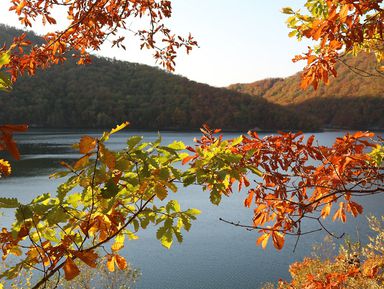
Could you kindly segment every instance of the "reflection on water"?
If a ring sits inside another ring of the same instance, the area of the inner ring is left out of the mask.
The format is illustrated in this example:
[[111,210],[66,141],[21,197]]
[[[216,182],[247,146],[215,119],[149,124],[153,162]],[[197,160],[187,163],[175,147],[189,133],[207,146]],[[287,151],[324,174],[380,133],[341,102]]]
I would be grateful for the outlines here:
[[[309,254],[313,243],[321,241],[325,235],[323,231],[301,238],[297,251],[292,253],[296,238],[288,238],[284,249],[278,252],[270,245],[265,251],[255,245],[257,237],[256,233],[242,230],[220,222],[219,217],[249,224],[253,211],[243,207],[244,194],[236,193],[229,198],[224,199],[219,208],[209,203],[208,194],[196,186],[187,189],[181,188],[177,194],[170,195],[170,198],[178,199],[183,208],[192,207],[198,208],[203,212],[193,224],[191,232],[185,233],[183,244],[173,246],[171,250],[165,250],[155,238],[156,228],[149,228],[139,233],[140,240],[129,241],[124,249],[124,253],[133,266],[141,269],[143,275],[137,286],[140,289],[230,289],[238,288],[245,289],[260,289],[260,283],[289,277],[288,272],[289,264]],[[78,155],[70,146],[78,141],[82,135],[100,136],[101,131],[59,131],[38,130],[17,136],[23,158],[18,162],[13,162],[14,176],[0,181],[0,196],[17,197],[26,203],[39,193],[53,192],[61,180],[49,180],[48,175],[60,168],[60,161],[73,161]],[[360,217],[355,219],[350,218],[346,224],[328,222],[329,228],[336,233],[347,232],[353,237],[358,229],[362,241],[366,241],[368,232],[365,217]],[[383,216],[384,210],[382,205],[384,200],[382,196],[361,198],[366,214],[371,213]],[[199,133],[183,133],[167,132],[162,134],[163,142],[167,144],[180,139],[190,145]],[[112,150],[123,149],[127,138],[136,132],[123,132],[113,137],[108,144]],[[339,132],[328,132],[316,134],[322,144],[331,144],[337,136],[344,134]],[[144,135],[145,141],[154,141],[157,137],[157,132],[139,132],[135,134]],[[10,224],[12,220],[10,215],[4,215],[2,219],[2,225]],[[318,228],[315,223],[308,222],[304,225],[308,230]],[[226,137],[234,137],[238,135],[227,133]]]

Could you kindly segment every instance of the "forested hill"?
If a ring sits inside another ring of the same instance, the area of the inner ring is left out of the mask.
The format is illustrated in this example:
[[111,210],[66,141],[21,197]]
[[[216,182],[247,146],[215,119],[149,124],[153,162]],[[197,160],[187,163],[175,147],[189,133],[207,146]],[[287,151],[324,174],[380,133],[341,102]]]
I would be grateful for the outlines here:
[[[109,127],[126,120],[130,121],[133,128],[148,129],[198,129],[204,122],[213,127],[246,130],[256,128],[265,130],[288,129],[317,129],[319,125],[310,117],[296,115],[289,109],[270,103],[264,99],[191,81],[186,78],[171,74],[153,67],[108,59],[93,57],[93,64],[85,66],[78,66],[72,61],[57,65],[32,77],[24,77],[17,81],[12,92],[0,94],[0,123],[27,123],[33,126],[46,127],[81,127],[86,128]],[[8,39],[12,36],[20,34],[18,30],[2,26],[0,30],[0,39]]]
[[229,89],[263,98],[273,103],[280,104],[293,109],[299,114],[307,114],[317,118],[323,127],[340,128],[365,129],[384,129],[384,77],[367,77],[366,72],[377,74],[374,69],[376,64],[374,57],[366,54],[358,57],[345,59],[346,64],[338,63],[338,77],[331,79],[330,86],[321,85],[316,92],[311,88],[304,91],[300,89],[299,85],[300,81],[300,75],[298,74],[284,79],[280,78],[275,78],[258,81],[247,84],[235,84],[230,86]]

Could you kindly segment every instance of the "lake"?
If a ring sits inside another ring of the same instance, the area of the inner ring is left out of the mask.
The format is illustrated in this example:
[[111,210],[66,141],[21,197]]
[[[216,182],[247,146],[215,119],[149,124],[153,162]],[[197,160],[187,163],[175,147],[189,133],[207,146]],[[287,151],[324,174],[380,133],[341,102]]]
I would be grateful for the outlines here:
[[[132,265],[141,270],[142,275],[136,287],[140,289],[258,289],[263,282],[289,278],[288,267],[292,262],[297,261],[310,254],[313,244],[322,241],[326,234],[325,232],[318,232],[301,238],[297,250],[293,253],[295,237],[287,237],[286,244],[282,251],[276,251],[270,243],[265,251],[256,245],[257,233],[234,227],[219,221],[220,217],[237,222],[251,223],[252,210],[243,207],[244,193],[235,193],[229,198],[225,198],[220,206],[210,205],[209,196],[198,185],[187,189],[181,188],[179,192],[170,197],[178,200],[184,208],[198,208],[203,212],[193,224],[190,232],[184,234],[184,243],[176,244],[169,250],[165,249],[155,237],[156,229],[152,227],[138,233],[139,240],[129,241],[124,249],[124,254]],[[38,194],[48,192],[54,193],[57,186],[63,180],[49,180],[48,176],[60,167],[58,161],[75,159],[78,155],[71,149],[71,144],[78,142],[82,135],[100,136],[101,131],[39,130],[32,130],[16,137],[22,154],[21,162],[13,162],[14,173],[12,177],[0,181],[0,195],[4,197],[16,197],[26,202]],[[356,240],[357,230],[362,241],[367,241],[368,231],[365,216],[353,218],[349,216],[347,224],[329,222],[329,228],[339,234],[344,232],[351,235],[352,240]],[[145,141],[154,141],[157,137],[157,132],[135,132],[129,131],[116,134],[109,142],[109,148],[115,150],[123,148],[127,137],[136,134],[143,135]],[[378,215],[384,215],[383,196],[361,198],[360,202],[364,205],[365,215],[371,213]],[[163,143],[167,144],[179,139],[189,145],[193,145],[193,138],[201,136],[199,132],[162,132]],[[324,132],[315,134],[321,144],[331,144],[337,136],[343,135],[345,132]],[[1,217],[3,226],[11,222],[10,216],[5,215]],[[223,133],[227,137],[236,137],[238,133]],[[315,224],[307,223],[308,228],[317,228]]]

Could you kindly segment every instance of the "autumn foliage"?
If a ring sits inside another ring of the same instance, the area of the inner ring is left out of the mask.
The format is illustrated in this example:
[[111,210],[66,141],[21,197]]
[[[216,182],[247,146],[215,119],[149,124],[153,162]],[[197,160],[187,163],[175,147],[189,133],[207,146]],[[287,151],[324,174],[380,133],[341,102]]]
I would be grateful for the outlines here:
[[[370,235],[368,244],[352,243],[350,240],[339,246],[339,252],[335,254],[337,256],[326,256],[333,251],[328,249],[335,246],[329,239],[322,244],[314,246],[313,256],[304,258],[304,260],[291,264],[289,270],[292,280],[288,282],[280,280],[276,286],[264,286],[263,289],[271,288],[286,289],[336,289],[340,288],[357,289],[369,289],[382,288],[384,280],[384,262],[383,253],[384,243],[383,216],[381,219],[371,216],[367,218],[370,229]],[[325,250],[329,253],[324,252],[324,248],[329,248]]]
[[[183,46],[188,53],[197,44],[191,35],[183,37],[174,34],[164,25],[164,19],[169,18],[172,13],[171,1],[129,0],[130,1],[110,0],[92,1],[72,0],[61,2],[42,0],[35,1],[13,0],[11,8],[19,17],[20,22],[27,27],[32,27],[33,22],[40,21],[44,24],[56,25],[56,20],[51,14],[59,5],[65,10],[69,25],[61,31],[51,32],[44,36],[45,43],[38,45],[32,45],[25,34],[15,38],[10,47],[4,48],[11,52],[11,60],[7,67],[13,81],[20,75],[27,73],[33,75],[38,68],[46,68],[51,65],[64,61],[72,54],[77,59],[79,64],[90,63],[89,50],[99,50],[101,45],[108,39],[115,46],[125,49],[124,42],[126,32],[131,33],[140,39],[142,48],[147,48],[153,50],[155,59],[163,66],[170,70],[174,69],[177,50]],[[130,31],[128,20],[141,18],[148,22],[145,26],[150,28]]]
[[196,209],[183,210],[175,199],[161,205],[168,195],[168,191],[177,192],[178,188],[174,182],[182,182],[182,172],[175,166],[187,155],[181,151],[186,148],[181,142],[175,142],[167,146],[162,146],[160,138],[155,143],[143,143],[141,137],[135,136],[127,140],[127,148],[120,152],[112,152],[104,145],[110,136],[129,124],[124,123],[99,138],[84,136],[76,146],[82,157],[73,164],[62,163],[64,170],[51,176],[55,178],[66,177],[66,181],[59,186],[55,195],[47,193],[34,198],[30,203],[24,204],[13,198],[0,198],[0,207],[15,212],[15,221],[11,228],[3,228],[0,234],[0,241],[3,259],[13,254],[19,261],[16,265],[0,274],[0,278],[14,279],[22,270],[33,270],[37,273],[42,273],[41,280],[37,282],[33,288],[44,286],[52,276],[62,269],[66,280],[71,280],[81,273],[75,261],[78,260],[95,269],[102,256],[96,250],[103,247],[103,260],[110,271],[126,269],[127,265],[125,258],[119,253],[124,246],[126,239],[138,239],[135,233],[151,224],[159,226],[156,235],[165,248],[170,248],[175,237],[179,243],[183,241],[182,230],[190,231],[191,223],[200,212]]
[[[182,231],[190,231],[192,221],[200,212],[196,209],[182,210],[177,201],[167,199],[171,192],[176,193],[180,188],[177,183],[187,186],[197,183],[210,193],[210,202],[218,206],[223,196],[229,196],[236,190],[246,189],[244,205],[254,211],[252,223],[248,225],[225,222],[259,232],[257,243],[266,248],[269,239],[278,250],[282,249],[287,235],[299,236],[313,232],[301,230],[304,220],[314,220],[320,230],[328,231],[322,220],[328,217],[345,222],[348,215],[356,216],[364,212],[356,197],[382,193],[384,180],[382,140],[375,138],[373,133],[359,132],[339,138],[329,147],[318,144],[313,136],[306,139],[302,133],[282,133],[261,138],[254,132],[231,139],[226,139],[207,126],[202,127],[203,135],[192,148],[176,141],[168,146],[161,145],[161,138],[151,143],[144,143],[141,137],[135,136],[128,139],[126,148],[119,152],[110,151],[106,144],[110,136],[126,127],[129,123],[124,123],[98,137],[83,136],[75,147],[82,156],[72,164],[62,162],[64,170],[51,176],[55,178],[66,177],[55,194],[42,194],[26,204],[14,198],[0,198],[0,208],[15,212],[15,221],[10,228],[2,228],[0,235],[0,243],[4,260],[12,254],[17,263],[1,274],[0,278],[14,279],[22,270],[32,270],[41,276],[33,288],[41,288],[55,275],[63,271],[66,279],[71,280],[81,273],[76,261],[82,262],[93,269],[101,259],[110,271],[127,268],[127,262],[120,252],[126,240],[137,238],[136,233],[150,224],[158,226],[156,237],[164,247],[170,248],[174,240],[183,241]],[[72,53],[80,65],[89,62],[88,50],[98,50],[108,37],[114,45],[124,48],[124,37],[120,32],[128,30],[127,21],[132,18],[142,18],[148,21],[149,28],[133,32],[141,41],[141,47],[153,50],[155,59],[170,71],[174,69],[177,48],[184,47],[188,52],[197,44],[190,35],[184,38],[173,34],[164,24],[164,19],[171,16],[171,2],[150,0],[111,0],[83,1],[13,0],[11,8],[25,26],[31,27],[33,21],[40,20],[44,23],[56,24],[51,11],[59,5],[68,13],[69,25],[64,30],[46,34],[42,45],[32,45],[23,34],[0,51],[0,68],[9,73],[0,75],[0,88],[7,90],[18,77],[26,73],[33,75],[37,70],[66,60]],[[312,16],[303,15],[290,9],[283,11],[293,15],[289,23],[297,36],[321,41],[319,48],[295,59],[305,59],[308,64],[304,71],[303,88],[311,84],[316,88],[320,80],[328,82],[329,74],[337,75],[334,66],[340,54],[365,50],[377,52],[378,61],[382,59],[383,23],[382,1],[354,1],[308,0],[306,5]],[[27,130],[25,125],[2,125],[0,129],[0,150],[7,150],[17,159],[20,155],[11,135]],[[1,177],[11,173],[8,161],[0,160]],[[357,274],[356,269],[342,273],[335,282]],[[378,267],[382,258],[372,265]],[[104,254],[96,251],[103,246]]]
[[[321,221],[331,215],[333,220],[340,220],[346,222],[348,213],[355,217],[363,212],[363,208],[356,200],[357,196],[372,195],[384,192],[384,177],[381,161],[376,158],[383,153],[380,144],[373,140],[374,134],[359,132],[336,139],[335,143],[330,147],[319,145],[313,136],[305,140],[303,133],[282,133],[261,138],[254,131],[236,139],[224,140],[222,136],[215,137],[216,131],[206,127],[202,130],[204,134],[195,148],[188,148],[195,154],[185,158],[183,162],[191,161],[190,177],[210,192],[212,203],[219,204],[222,196],[228,196],[233,192],[235,184],[240,191],[242,187],[246,187],[248,192],[243,205],[254,210],[253,224],[241,226],[251,229],[257,229],[261,235],[257,241],[264,249],[271,238],[277,250],[283,247],[286,233],[299,236],[310,232],[302,231],[302,222],[308,219],[314,220],[318,226],[318,230],[327,230]],[[374,148],[374,154],[366,154]]]
[[342,57],[348,54],[356,55],[361,52],[371,52],[375,53],[378,63],[377,68],[377,73],[370,75],[383,77],[384,67],[382,63],[384,59],[384,48],[383,44],[384,40],[384,12],[382,0],[308,0],[305,5],[306,13],[304,13],[300,10],[295,11],[291,8],[284,8],[283,12],[290,15],[287,21],[288,25],[292,30],[290,36],[295,36],[299,39],[306,38],[315,42],[315,47],[310,47],[308,51],[302,55],[297,56],[292,60],[295,62],[301,60],[307,61],[304,69],[301,84],[304,89],[311,84],[316,90],[321,80],[328,85],[330,76],[337,76],[335,65],[337,61],[342,61]]

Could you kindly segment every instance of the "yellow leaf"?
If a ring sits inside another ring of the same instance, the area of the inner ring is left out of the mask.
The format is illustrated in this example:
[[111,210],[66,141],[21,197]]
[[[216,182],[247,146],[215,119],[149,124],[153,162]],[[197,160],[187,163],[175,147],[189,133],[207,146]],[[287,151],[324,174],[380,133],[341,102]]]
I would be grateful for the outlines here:
[[117,125],[115,128],[110,131],[110,134],[113,134],[123,129],[129,125],[129,122],[125,122],[120,125]]
[[130,124],[128,123],[130,122],[125,122],[120,125],[118,125],[113,129],[109,132],[104,132],[102,137],[101,140],[103,142],[108,140],[110,136],[111,135],[123,129]]
[[124,246],[124,242],[125,236],[124,234],[120,234],[115,238],[115,242],[111,247],[112,251],[117,251],[121,250]]
[[10,175],[11,173],[11,167],[8,161],[4,160],[5,159],[0,159],[0,177],[6,177]]
[[113,255],[109,255],[107,261],[107,267],[110,272],[114,272],[115,270],[115,266],[114,264],[115,260],[115,256]]

